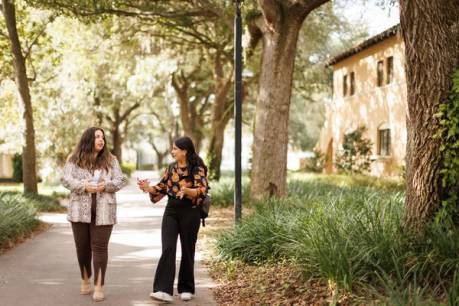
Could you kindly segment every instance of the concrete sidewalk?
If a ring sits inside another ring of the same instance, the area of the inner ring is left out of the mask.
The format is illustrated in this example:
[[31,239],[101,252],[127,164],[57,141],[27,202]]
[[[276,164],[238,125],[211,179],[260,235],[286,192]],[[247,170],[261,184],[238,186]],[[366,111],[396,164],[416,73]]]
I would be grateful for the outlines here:
[[[61,306],[88,305],[95,304],[90,296],[79,296],[80,279],[74,243],[70,226],[65,218],[65,214],[43,214],[41,220],[54,224],[49,230],[26,242],[0,256],[0,306],[48,306],[57,305]],[[151,291],[155,268],[161,252],[160,225],[165,203],[153,205],[149,202],[148,197],[136,190],[135,179],[131,179],[130,185],[117,194],[118,202],[118,224],[114,227],[109,246],[109,258],[105,286],[106,300],[96,305],[121,305],[125,306],[158,305],[147,297]],[[174,285],[174,305],[216,305],[210,288],[216,285],[208,275],[204,266],[200,263],[201,255],[197,252],[195,269],[196,289],[196,297],[188,302],[182,302],[178,296]],[[178,252],[176,273],[178,274],[180,252]]]

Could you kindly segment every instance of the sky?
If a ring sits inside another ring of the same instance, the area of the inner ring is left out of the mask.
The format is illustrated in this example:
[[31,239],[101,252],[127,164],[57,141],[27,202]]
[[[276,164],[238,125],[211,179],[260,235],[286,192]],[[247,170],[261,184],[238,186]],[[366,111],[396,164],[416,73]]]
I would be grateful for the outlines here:
[[369,27],[369,31],[370,37],[384,31],[385,30],[398,23],[399,23],[399,9],[398,4],[391,8],[382,8],[376,5],[377,0],[368,0],[364,6],[360,0],[350,0],[346,6],[345,10],[347,15],[349,19],[364,20]]

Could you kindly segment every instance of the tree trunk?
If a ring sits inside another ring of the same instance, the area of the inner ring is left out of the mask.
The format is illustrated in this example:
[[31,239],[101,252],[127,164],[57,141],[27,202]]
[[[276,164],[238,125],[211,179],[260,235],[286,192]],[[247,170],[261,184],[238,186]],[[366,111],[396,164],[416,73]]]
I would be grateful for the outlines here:
[[159,171],[163,170],[164,164],[164,158],[166,157],[167,153],[166,151],[166,153],[156,152],[157,156],[157,170]]
[[251,188],[251,198],[259,199],[265,196],[282,196],[287,194],[286,182],[288,141],[288,126],[292,80],[297,42],[299,31],[304,20],[295,15],[291,16],[283,16],[288,23],[284,22],[274,31],[268,26],[262,18],[256,20],[262,33],[263,45],[260,79],[255,122],[253,150],[253,158]]
[[[106,117],[112,126],[111,127],[112,136],[113,144],[113,148],[112,152],[117,158],[120,164],[122,163],[122,145],[124,141],[128,135],[129,129],[129,123],[137,116],[131,116],[134,110],[140,107],[140,102],[136,102],[121,114],[120,106],[118,105],[113,108],[113,118],[107,115]],[[124,136],[121,130],[121,126],[123,122],[125,122],[124,131]]]
[[12,50],[14,67],[15,67],[16,82],[20,97],[21,100],[24,106],[24,112],[23,117],[26,123],[25,136],[25,145],[23,149],[22,159],[23,163],[23,172],[24,192],[29,193],[37,193],[36,155],[34,126],[33,117],[33,111],[27,75],[26,65],[17,31],[16,22],[16,15],[14,1],[8,0],[3,0],[3,12],[5,19]]
[[176,92],[179,101],[180,111],[180,117],[183,129],[185,135],[191,138],[195,147],[196,152],[200,153],[201,144],[203,139],[203,135],[200,130],[202,127],[202,120],[199,116],[196,109],[196,103],[190,103],[188,93],[189,86],[187,76],[185,76],[182,71],[179,76],[176,73],[172,74],[171,84]]
[[[164,162],[165,157],[166,157],[169,152],[168,148],[164,151],[163,152],[152,142],[151,144],[156,154],[157,158],[156,167],[159,171],[163,170]],[[172,139],[173,138],[169,137],[170,141],[171,142],[170,147],[172,147]]]
[[229,120],[229,119],[222,118],[221,124],[216,125],[216,127],[212,129],[212,133],[209,148],[208,155],[208,159],[209,179],[214,180],[219,180],[221,176],[221,170],[222,154],[224,142],[224,136],[225,128]]
[[101,100],[99,96],[94,95],[94,103],[96,118],[97,126],[102,126],[103,122],[103,114],[100,110],[101,106]]
[[215,77],[215,99],[212,111],[212,125],[210,141],[208,152],[208,160],[209,178],[213,180],[219,180],[221,175],[222,152],[224,143],[224,133],[227,125],[233,114],[232,102],[227,97],[233,83],[232,80],[233,76],[232,73],[225,78],[222,59],[223,57],[222,53],[220,51],[216,52],[214,73]]
[[439,129],[438,120],[434,118],[440,104],[446,102],[448,94],[451,89],[451,81],[452,72],[459,67],[459,2],[455,0],[440,0],[436,1],[418,0],[400,0],[400,17],[403,36],[405,44],[406,70],[408,101],[407,132],[406,177],[407,182],[405,226],[410,230],[420,233],[428,222],[432,220],[440,206],[442,195],[440,171],[443,157],[439,154],[440,141],[432,137]]
[[112,128],[113,149],[113,153],[117,158],[120,164],[122,163],[122,137],[120,129],[120,124],[115,121]]
[[222,154],[224,143],[224,132],[233,112],[228,110],[227,95],[232,83],[231,80],[224,86],[229,89],[222,91],[220,91],[215,100],[213,110],[213,115],[211,135],[209,147],[208,152],[208,158],[209,178],[213,180],[219,180],[221,175],[221,170]]

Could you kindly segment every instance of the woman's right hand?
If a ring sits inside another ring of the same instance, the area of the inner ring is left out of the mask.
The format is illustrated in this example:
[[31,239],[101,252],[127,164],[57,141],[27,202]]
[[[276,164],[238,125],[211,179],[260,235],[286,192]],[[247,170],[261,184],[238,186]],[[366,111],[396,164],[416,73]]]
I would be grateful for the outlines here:
[[87,192],[93,194],[91,193],[96,193],[97,191],[97,185],[95,185],[86,180],[84,181],[85,191]]
[[140,189],[145,193],[154,193],[154,191],[155,189],[149,185],[149,180],[147,179],[138,179],[137,182],[139,189]]

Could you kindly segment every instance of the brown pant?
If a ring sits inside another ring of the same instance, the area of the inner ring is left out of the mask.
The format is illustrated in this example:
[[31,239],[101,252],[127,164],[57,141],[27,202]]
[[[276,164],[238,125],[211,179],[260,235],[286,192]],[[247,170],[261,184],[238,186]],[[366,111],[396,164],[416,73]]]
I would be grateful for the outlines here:
[[88,278],[92,276],[91,265],[91,260],[93,257],[94,272],[95,270],[94,284],[97,284],[99,276],[99,271],[101,274],[101,285],[104,285],[104,281],[108,258],[108,244],[112,230],[113,225],[105,225],[95,226],[96,207],[96,194],[92,194],[91,219],[91,223],[72,222],[72,227],[81,274],[82,280],[84,277],[84,271],[86,271]]

